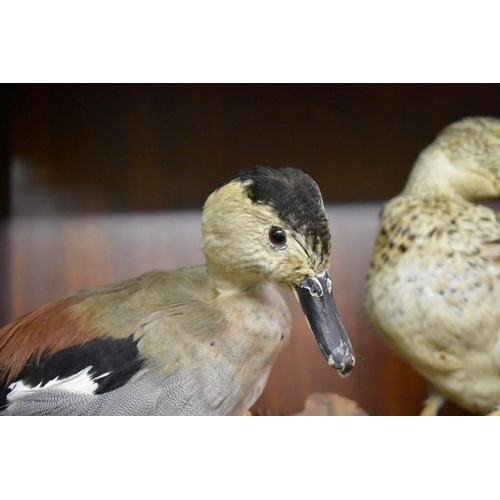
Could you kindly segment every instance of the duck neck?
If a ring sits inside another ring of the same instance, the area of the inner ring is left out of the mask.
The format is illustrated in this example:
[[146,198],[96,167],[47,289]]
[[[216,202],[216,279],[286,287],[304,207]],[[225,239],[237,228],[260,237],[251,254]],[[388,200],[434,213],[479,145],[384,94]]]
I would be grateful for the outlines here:
[[407,183],[402,193],[403,196],[430,197],[445,197],[459,201],[478,201],[493,198],[498,196],[494,181],[488,178],[485,172],[481,172],[477,169],[462,167],[451,162],[444,152],[430,146],[421,153],[413,168]]
[[238,275],[228,272],[219,266],[206,260],[207,272],[215,290],[218,295],[225,295],[237,292],[247,291],[259,285],[262,282],[251,279],[249,277]]

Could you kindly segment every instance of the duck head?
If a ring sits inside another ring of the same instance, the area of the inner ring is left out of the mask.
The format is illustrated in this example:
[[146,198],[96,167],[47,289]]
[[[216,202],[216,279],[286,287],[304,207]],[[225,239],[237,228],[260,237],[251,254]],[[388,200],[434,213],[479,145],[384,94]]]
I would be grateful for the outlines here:
[[327,362],[343,376],[347,376],[355,364],[354,353],[333,298],[329,273],[331,239],[328,219],[319,188],[311,178],[301,171],[287,167],[277,170],[266,167],[258,167],[251,171],[242,173],[219,186],[209,197],[205,204],[202,217],[203,249],[209,271],[220,293],[229,293],[234,290],[248,288],[262,282],[271,282],[293,292],[299,301],[312,331]]
[[427,148],[422,151],[414,166],[405,189],[405,194],[440,194],[453,197],[460,197],[470,201],[478,201],[493,198],[500,196],[500,119],[489,117],[467,117],[446,127]]

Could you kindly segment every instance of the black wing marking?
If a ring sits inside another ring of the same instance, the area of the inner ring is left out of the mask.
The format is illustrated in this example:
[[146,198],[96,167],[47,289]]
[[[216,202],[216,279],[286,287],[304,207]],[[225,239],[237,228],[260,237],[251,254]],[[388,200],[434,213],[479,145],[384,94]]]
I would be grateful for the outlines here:
[[[137,341],[131,336],[124,339],[118,339],[111,337],[96,338],[84,344],[67,348],[50,355],[43,356],[37,364],[33,359],[28,362],[15,380],[11,381],[11,384],[20,381],[31,387],[42,387],[52,380],[56,379],[60,380],[68,378],[90,367],[89,376],[97,386],[95,394],[101,394],[123,386],[127,381],[143,367],[144,362],[139,353],[137,346]],[[5,386],[0,386],[0,410],[4,408],[8,403],[7,397],[11,390]]]

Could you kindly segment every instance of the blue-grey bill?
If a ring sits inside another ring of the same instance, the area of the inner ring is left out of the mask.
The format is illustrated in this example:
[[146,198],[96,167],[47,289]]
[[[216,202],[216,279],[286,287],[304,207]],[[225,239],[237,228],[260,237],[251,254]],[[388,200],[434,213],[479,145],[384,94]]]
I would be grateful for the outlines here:
[[295,287],[295,291],[311,330],[315,337],[319,347],[329,365],[336,369],[341,376],[346,377],[355,365],[355,359],[354,352],[338,311],[331,289],[331,281],[327,271],[312,277],[308,277]]

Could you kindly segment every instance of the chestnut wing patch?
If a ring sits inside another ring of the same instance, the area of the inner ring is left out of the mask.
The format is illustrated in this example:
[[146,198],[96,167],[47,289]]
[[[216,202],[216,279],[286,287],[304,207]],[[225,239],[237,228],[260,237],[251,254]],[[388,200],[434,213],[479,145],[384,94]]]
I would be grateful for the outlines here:
[[38,361],[44,356],[50,356],[69,347],[84,344],[100,335],[100,330],[91,326],[89,320],[83,321],[72,311],[72,307],[86,298],[84,295],[63,300],[40,307],[0,329],[0,386],[3,384],[7,385],[17,378],[21,371],[30,360]]

